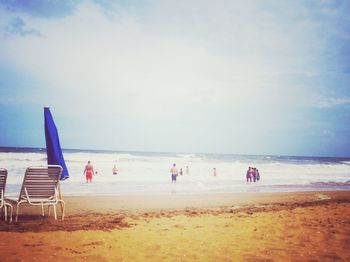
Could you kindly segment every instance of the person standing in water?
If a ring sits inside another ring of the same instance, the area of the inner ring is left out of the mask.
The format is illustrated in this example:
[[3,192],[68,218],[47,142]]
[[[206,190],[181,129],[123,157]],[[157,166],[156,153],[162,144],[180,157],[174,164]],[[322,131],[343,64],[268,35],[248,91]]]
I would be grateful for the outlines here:
[[88,161],[87,165],[86,165],[84,170],[83,175],[85,174],[86,178],[86,183],[90,182],[91,184],[92,182],[92,177],[94,173],[93,166],[92,166],[90,161]]
[[176,165],[174,162],[173,166],[170,171],[172,180],[172,183],[176,183],[176,181],[178,173],[178,168],[177,170]]
[[117,175],[118,174],[118,170],[116,166],[116,164],[114,164],[114,166],[112,170],[113,174],[113,175]]
[[190,174],[189,173],[189,168],[190,167],[186,166],[186,175]]
[[216,168],[214,166],[213,171],[213,176],[217,176]]
[[252,167],[249,167],[246,173],[246,178],[247,182],[252,182],[252,174],[253,170]]
[[254,168],[251,170],[253,170],[252,175],[253,181],[255,184],[257,177],[257,175],[256,170],[258,169]]

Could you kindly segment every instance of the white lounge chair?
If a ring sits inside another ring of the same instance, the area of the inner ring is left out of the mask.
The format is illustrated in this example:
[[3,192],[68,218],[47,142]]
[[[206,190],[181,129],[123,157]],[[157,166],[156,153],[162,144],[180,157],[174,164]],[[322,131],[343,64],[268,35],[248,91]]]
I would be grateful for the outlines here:
[[4,208],[5,217],[5,221],[7,221],[7,207],[11,208],[10,209],[10,222],[12,222],[12,216],[13,208],[11,204],[6,201],[5,200],[5,190],[7,178],[8,171],[6,170],[8,169],[0,168],[0,209]]
[[59,190],[59,181],[62,171],[62,167],[57,165],[48,165],[50,166],[38,167],[28,167],[26,170],[21,189],[18,201],[16,201],[17,206],[16,215],[16,222],[18,221],[18,217],[20,205],[25,203],[36,206],[41,206],[42,210],[42,216],[44,216],[44,206],[49,206],[49,215],[51,205],[54,209],[54,216],[57,221],[57,216],[56,205],[60,203],[62,208],[62,220],[64,220],[64,214],[65,204],[60,195]]

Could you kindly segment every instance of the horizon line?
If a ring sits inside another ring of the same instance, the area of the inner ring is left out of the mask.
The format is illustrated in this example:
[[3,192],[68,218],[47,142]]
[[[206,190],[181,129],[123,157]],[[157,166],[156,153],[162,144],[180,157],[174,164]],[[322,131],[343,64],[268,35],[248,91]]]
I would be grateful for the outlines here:
[[[171,154],[193,154],[216,155],[225,155],[230,156],[228,155],[245,156],[266,156],[289,157],[293,157],[316,158],[314,157],[323,158],[331,158],[350,159],[350,156],[321,156],[301,155],[297,155],[275,154],[250,154],[228,153],[219,153],[197,152],[172,152],[154,151],[132,150],[126,150],[104,149],[100,149],[66,148],[62,148],[63,151],[84,151],[103,152],[107,152],[114,153],[118,152],[139,153],[148,153]],[[41,151],[46,151],[46,147],[30,147],[10,146],[0,146],[0,152],[4,152],[8,151],[5,149],[20,149],[31,150],[35,149]]]

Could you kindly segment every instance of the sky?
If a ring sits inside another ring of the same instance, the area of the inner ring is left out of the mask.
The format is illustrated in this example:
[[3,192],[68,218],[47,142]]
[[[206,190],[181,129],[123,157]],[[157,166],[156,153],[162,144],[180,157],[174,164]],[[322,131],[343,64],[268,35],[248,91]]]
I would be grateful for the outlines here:
[[350,1],[344,0],[321,1],[227,0],[181,0],[177,1],[159,0],[118,0],[40,1],[0,0],[0,146],[33,147],[45,147],[43,106],[49,106],[55,120],[62,148],[122,150],[162,152],[184,152],[238,154],[257,154],[319,156],[350,156]]

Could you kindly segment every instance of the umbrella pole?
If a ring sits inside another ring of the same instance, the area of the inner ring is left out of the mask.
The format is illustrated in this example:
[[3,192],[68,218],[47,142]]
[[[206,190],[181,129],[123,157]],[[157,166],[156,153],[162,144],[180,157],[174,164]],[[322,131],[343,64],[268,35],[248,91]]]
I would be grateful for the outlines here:
[[60,187],[60,183],[58,183],[58,202],[60,202],[61,210],[62,217],[62,221],[64,221],[65,213],[65,203],[62,198],[62,195]]

